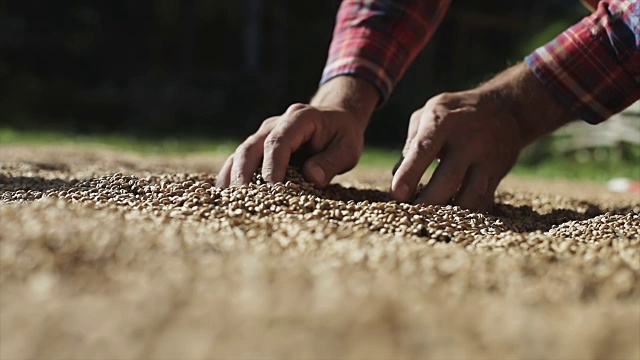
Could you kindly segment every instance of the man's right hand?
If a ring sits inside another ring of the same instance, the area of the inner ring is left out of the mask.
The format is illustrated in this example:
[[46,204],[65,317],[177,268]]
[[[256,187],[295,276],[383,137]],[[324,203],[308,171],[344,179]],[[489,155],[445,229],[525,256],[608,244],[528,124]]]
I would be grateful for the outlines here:
[[283,182],[292,154],[304,146],[311,154],[303,163],[302,173],[306,180],[320,187],[326,186],[334,176],[352,169],[357,163],[362,153],[366,126],[378,100],[377,91],[366,81],[345,76],[336,78],[322,86],[310,104],[295,104],[290,106],[284,114],[265,120],[257,132],[247,138],[225,162],[217,177],[217,186],[224,187],[247,184],[262,162],[262,174],[267,183]]

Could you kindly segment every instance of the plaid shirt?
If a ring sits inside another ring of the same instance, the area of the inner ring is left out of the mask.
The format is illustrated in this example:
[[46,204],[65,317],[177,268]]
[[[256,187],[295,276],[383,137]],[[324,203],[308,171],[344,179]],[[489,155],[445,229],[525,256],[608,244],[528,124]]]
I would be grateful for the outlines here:
[[[637,0],[609,0],[600,2],[595,12],[561,34],[555,39],[527,56],[525,61],[537,76],[573,114],[591,123],[597,123],[622,110],[640,98],[640,7]],[[438,26],[449,5],[450,0],[343,0],[339,11],[327,62],[322,76],[321,85],[336,76],[345,75],[358,76],[369,81],[379,90],[382,102],[386,100],[399,80]]]

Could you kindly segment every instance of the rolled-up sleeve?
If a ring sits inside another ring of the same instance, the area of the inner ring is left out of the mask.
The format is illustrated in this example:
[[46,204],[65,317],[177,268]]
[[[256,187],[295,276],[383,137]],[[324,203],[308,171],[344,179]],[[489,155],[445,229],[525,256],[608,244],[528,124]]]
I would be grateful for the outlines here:
[[640,99],[640,9],[638,0],[611,0],[599,2],[597,10],[590,15],[526,57],[525,61],[539,79],[556,97],[565,106],[577,117],[594,124],[601,122]]
[[371,82],[379,91],[382,103],[387,99],[410,64],[435,31],[448,7],[451,0],[343,0],[337,15],[336,22],[327,62],[322,75],[321,85],[339,75],[350,75],[360,77]]

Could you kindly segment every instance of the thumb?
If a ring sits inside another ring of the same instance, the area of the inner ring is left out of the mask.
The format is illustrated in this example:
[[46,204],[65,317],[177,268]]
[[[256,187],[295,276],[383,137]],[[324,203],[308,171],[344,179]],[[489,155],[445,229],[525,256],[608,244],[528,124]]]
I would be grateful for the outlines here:
[[307,160],[303,168],[303,176],[310,182],[319,187],[323,187],[329,184],[333,177],[350,170],[356,165],[359,159],[359,153],[352,148],[348,149],[344,146],[337,143],[333,143],[323,151],[315,155]]

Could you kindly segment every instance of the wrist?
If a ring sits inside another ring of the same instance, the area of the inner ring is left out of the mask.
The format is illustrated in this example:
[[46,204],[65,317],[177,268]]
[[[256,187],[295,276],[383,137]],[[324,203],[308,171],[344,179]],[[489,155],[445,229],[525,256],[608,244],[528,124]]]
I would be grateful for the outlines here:
[[506,106],[517,122],[525,145],[555,130],[573,120],[571,113],[564,107],[559,102],[529,68],[525,63],[521,63],[504,71],[486,83],[476,89],[491,99],[501,102],[502,106]]
[[325,108],[336,109],[348,112],[353,115],[358,124],[366,127],[380,99],[377,89],[369,82],[360,78],[349,76],[339,76],[324,84],[320,87],[310,102],[310,105],[321,108]]

